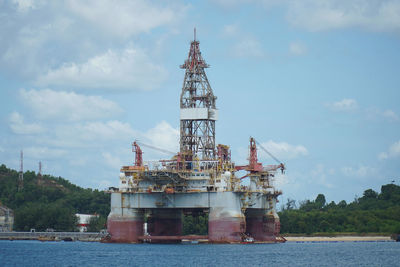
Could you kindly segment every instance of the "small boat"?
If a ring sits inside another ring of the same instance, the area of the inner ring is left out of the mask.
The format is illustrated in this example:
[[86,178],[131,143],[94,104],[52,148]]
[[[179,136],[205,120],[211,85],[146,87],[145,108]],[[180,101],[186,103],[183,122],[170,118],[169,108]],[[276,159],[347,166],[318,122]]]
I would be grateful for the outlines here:
[[254,238],[250,237],[246,237],[246,239],[245,237],[241,243],[242,244],[247,244],[254,243]]

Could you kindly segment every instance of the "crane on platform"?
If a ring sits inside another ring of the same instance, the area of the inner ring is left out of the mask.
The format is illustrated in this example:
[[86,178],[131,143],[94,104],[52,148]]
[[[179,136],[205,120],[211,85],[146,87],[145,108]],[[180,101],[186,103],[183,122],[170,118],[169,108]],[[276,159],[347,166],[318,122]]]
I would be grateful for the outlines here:
[[139,167],[143,166],[143,161],[142,154],[143,154],[141,149],[139,145],[138,145],[136,141],[135,140],[132,144],[132,152],[136,153],[135,154],[135,161],[134,166]]
[[[282,174],[283,173],[285,169],[285,165],[271,153],[258,142],[255,138],[251,137],[250,138],[250,144],[249,148],[250,152],[249,159],[249,165],[235,166],[236,171],[237,170],[246,170],[250,172],[251,173],[263,171],[275,171],[279,169],[281,169]],[[277,165],[268,165],[264,167],[263,168],[262,163],[258,162],[257,151],[257,145],[272,158],[279,164]],[[249,175],[246,175],[240,178],[241,180]]]

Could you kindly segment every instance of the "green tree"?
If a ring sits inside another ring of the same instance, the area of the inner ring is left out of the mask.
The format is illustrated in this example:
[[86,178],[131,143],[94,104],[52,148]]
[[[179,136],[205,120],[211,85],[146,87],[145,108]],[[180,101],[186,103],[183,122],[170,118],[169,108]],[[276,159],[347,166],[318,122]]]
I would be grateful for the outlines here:
[[367,199],[369,198],[376,199],[378,197],[378,193],[371,189],[367,189],[369,190],[365,190],[363,194],[363,198]]
[[316,206],[319,209],[323,208],[325,206],[326,202],[325,196],[322,194],[318,194],[318,195],[315,200]]
[[100,232],[101,230],[106,228],[106,226],[107,218],[102,216],[97,216],[99,217],[92,217],[89,221],[89,223],[87,229],[88,232]]
[[291,210],[296,208],[296,204],[295,200],[288,198],[287,201],[286,206],[286,210]]

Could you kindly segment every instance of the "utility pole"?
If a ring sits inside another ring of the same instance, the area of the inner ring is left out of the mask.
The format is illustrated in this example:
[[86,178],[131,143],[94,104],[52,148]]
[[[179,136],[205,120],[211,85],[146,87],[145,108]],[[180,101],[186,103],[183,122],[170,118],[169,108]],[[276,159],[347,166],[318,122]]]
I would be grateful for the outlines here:
[[38,176],[41,177],[42,175],[42,164],[40,160],[39,163],[39,169]]

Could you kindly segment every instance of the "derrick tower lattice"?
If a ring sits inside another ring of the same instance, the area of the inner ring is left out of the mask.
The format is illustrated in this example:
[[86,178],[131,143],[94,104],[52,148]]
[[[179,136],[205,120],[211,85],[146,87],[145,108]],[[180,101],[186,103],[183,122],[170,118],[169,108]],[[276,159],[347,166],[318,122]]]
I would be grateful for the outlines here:
[[196,40],[196,30],[194,30],[194,39],[191,43],[188,57],[180,67],[185,70],[185,75],[180,100],[180,152],[185,156],[187,160],[193,160],[196,156],[200,159],[205,160],[212,160],[216,158],[215,139],[215,122],[218,118],[218,111],[216,108],[216,98],[213,93],[204,69],[209,67],[202,57],[199,47],[199,41]]

